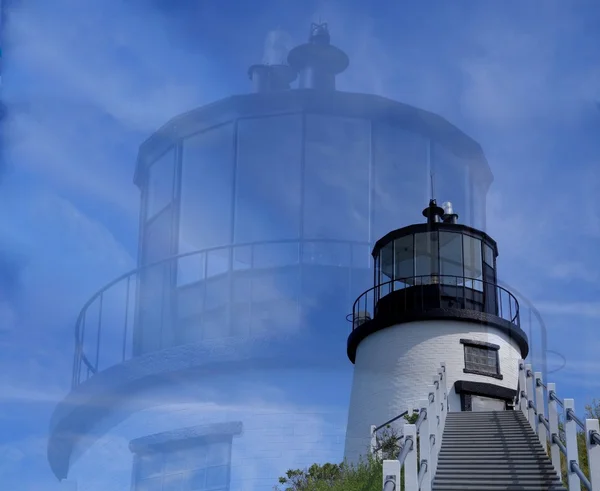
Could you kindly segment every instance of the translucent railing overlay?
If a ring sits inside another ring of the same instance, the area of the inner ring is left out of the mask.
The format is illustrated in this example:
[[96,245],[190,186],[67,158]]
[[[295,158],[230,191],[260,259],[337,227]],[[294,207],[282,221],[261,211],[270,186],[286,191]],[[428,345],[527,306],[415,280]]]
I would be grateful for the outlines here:
[[[158,281],[160,289],[166,286],[165,291],[179,293],[186,289],[194,295],[193,286],[205,283],[205,290],[211,289],[215,281],[254,271],[258,273],[278,271],[290,267],[338,267],[351,272],[368,272],[372,268],[369,243],[331,240],[288,240],[284,241],[265,241],[223,246],[183,253],[132,270],[120,276],[100,289],[88,300],[79,313],[75,328],[75,348],[72,381],[73,389],[100,371],[133,358],[136,354],[134,332],[141,326],[140,305],[152,303],[147,290],[156,289],[156,280],[152,285],[149,279],[153,270],[166,279]],[[176,301],[169,299],[168,314],[165,306],[161,312],[173,319],[178,317],[177,309],[183,310]],[[302,298],[290,294],[289,301],[298,304],[302,302]],[[361,279],[354,288],[360,285],[359,292],[367,286]]]

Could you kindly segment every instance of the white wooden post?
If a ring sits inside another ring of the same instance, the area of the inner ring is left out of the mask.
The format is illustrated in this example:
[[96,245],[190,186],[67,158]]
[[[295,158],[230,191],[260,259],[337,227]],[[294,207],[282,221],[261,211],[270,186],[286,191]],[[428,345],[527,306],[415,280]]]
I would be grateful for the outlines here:
[[[533,376],[531,364],[526,364],[525,367],[526,374],[527,396],[528,400],[533,400],[534,398]],[[533,431],[537,433],[537,428],[536,419],[535,415],[534,408],[529,406],[529,401],[528,404],[528,420],[533,429]]]
[[519,394],[520,408],[527,420],[529,416],[527,405],[527,389],[525,371],[525,365],[524,360],[519,360],[519,387],[522,392],[526,394],[526,397],[524,397]]
[[430,447],[429,458],[430,456],[429,466],[431,479],[432,483],[435,475],[437,464],[437,456],[439,452],[439,442],[437,436],[437,425],[436,412],[437,402],[435,398],[435,385],[427,386],[428,400],[428,425],[429,437],[428,439]]
[[399,460],[383,460],[383,491],[400,491],[401,487],[401,468]]
[[576,473],[571,471],[571,462],[573,461],[579,464],[577,441],[577,425],[575,421],[568,418],[568,410],[571,409],[574,411],[574,399],[564,399],[565,423],[566,444],[567,452],[568,490],[580,490],[580,480]]
[[430,420],[429,413],[429,400],[420,400],[420,409],[427,411],[425,418],[422,422],[419,431],[420,440],[419,443],[419,454],[420,464],[422,467],[426,463],[426,470],[423,476],[423,478],[420,484],[420,491],[431,491],[431,467],[429,453],[430,455],[429,430],[429,424]]
[[436,442],[437,452],[439,453],[441,447],[442,441],[442,431],[441,420],[442,416],[441,409],[441,401],[442,401],[440,380],[439,374],[433,378],[433,382],[435,387],[435,399],[436,403],[435,410],[435,419],[433,423],[437,429],[435,431],[436,435]]
[[370,444],[370,452],[373,457],[376,457],[377,439],[377,435],[375,429],[378,427],[375,425],[371,425],[370,428],[370,433],[371,437]]
[[446,405],[447,403],[445,390],[446,384],[446,374],[444,368],[441,368],[437,370],[440,382],[440,407],[441,411],[440,416],[440,425],[442,432],[445,425],[446,415],[447,410],[446,409]]
[[404,445],[409,444],[408,441],[412,438],[412,448],[406,456],[404,463],[404,491],[419,491],[418,481],[417,460],[417,449],[416,426],[413,424],[406,424],[404,427]]
[[[551,446],[551,456],[553,465],[558,476],[560,477],[561,473],[560,450],[557,444],[553,442],[552,434],[556,434],[560,439],[559,428],[559,422],[557,404],[555,400],[549,397],[548,405],[549,413],[549,422],[551,434],[550,436]],[[556,393],[556,387],[555,383],[548,383],[548,395],[553,392]]]
[[543,448],[546,453],[548,452],[547,447],[547,429],[545,425],[539,421],[539,417],[545,417],[545,410],[544,389],[541,383],[543,383],[542,374],[541,372],[535,372],[535,391],[536,393],[535,402],[537,414],[538,428],[538,437]]
[[600,444],[592,442],[590,436],[591,431],[600,432],[600,425],[598,419],[586,419],[585,422],[586,444],[588,459],[590,480],[592,485],[592,491],[600,491]]
[[444,413],[445,414],[444,418],[444,422],[445,422],[447,414],[451,408],[449,408],[448,391],[447,376],[446,363],[442,361],[441,365],[443,372],[443,380],[442,387],[444,394],[444,399],[443,401],[445,406]]
[[440,429],[443,428],[443,423],[445,415],[445,401],[443,395],[443,389],[444,373],[442,369],[438,367],[437,373],[439,384],[439,397],[438,401],[440,420],[439,419],[440,425]]

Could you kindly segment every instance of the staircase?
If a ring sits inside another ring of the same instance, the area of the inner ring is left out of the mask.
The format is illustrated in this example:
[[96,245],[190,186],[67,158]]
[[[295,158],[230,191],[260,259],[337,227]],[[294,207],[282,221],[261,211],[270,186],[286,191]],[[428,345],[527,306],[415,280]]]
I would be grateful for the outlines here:
[[438,458],[437,470],[432,487],[432,491],[469,490],[511,490],[566,491],[537,437],[521,411],[491,411],[487,412],[462,412],[448,413],[443,434],[443,439]]

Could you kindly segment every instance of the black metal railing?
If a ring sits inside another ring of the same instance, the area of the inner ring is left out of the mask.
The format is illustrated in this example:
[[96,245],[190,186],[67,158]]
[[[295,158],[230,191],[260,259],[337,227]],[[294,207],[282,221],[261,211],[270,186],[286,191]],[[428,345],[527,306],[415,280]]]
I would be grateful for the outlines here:
[[392,312],[397,315],[414,312],[422,312],[432,309],[450,309],[471,310],[494,315],[520,328],[519,304],[515,296],[506,289],[494,283],[468,277],[448,275],[422,275],[413,277],[392,280],[375,286],[361,294],[354,303],[352,313],[352,328],[355,329],[362,324],[380,315]]
[[[198,279],[197,283],[231,273],[251,270],[262,271],[300,265],[335,266],[353,269],[370,269],[370,243],[364,242],[321,239],[265,241],[221,246],[178,254],[134,269],[118,277],[97,291],[84,305],[77,318],[75,328],[75,347],[72,377],[72,387],[74,388],[100,371],[134,357],[134,330],[139,318],[139,302],[147,302],[145,295],[144,274],[155,268],[167,267],[169,280],[167,289],[185,288],[189,285],[178,285],[176,276],[182,270]],[[329,254],[318,248],[332,246]],[[172,305],[171,316],[177,316],[176,306]],[[211,267],[212,258],[217,258],[216,266]]]

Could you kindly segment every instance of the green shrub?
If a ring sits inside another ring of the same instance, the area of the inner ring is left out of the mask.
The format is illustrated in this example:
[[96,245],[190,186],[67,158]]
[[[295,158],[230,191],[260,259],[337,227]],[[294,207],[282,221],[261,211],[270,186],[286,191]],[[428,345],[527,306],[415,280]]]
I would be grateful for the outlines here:
[[[382,459],[375,456],[368,455],[357,464],[349,464],[345,462],[338,464],[327,463],[322,465],[315,464],[304,470],[288,470],[285,476],[279,478],[279,485],[273,488],[278,491],[380,491],[382,486],[383,470],[383,459],[397,459],[401,448],[399,434],[389,425],[377,434],[377,445],[381,447]],[[418,417],[418,413],[411,416],[405,416],[405,420],[409,423],[414,424]],[[404,469],[402,468],[401,481],[403,480]],[[405,488],[402,484],[401,489]]]

